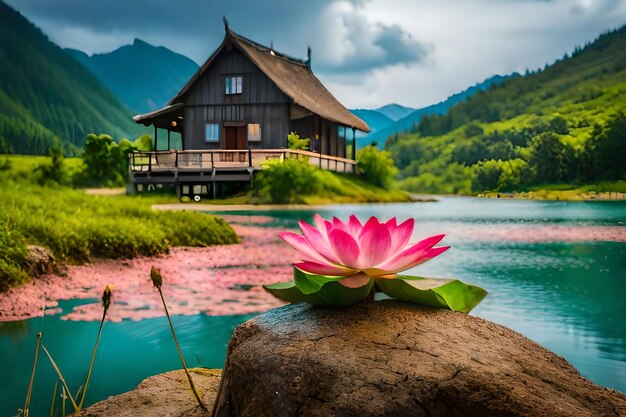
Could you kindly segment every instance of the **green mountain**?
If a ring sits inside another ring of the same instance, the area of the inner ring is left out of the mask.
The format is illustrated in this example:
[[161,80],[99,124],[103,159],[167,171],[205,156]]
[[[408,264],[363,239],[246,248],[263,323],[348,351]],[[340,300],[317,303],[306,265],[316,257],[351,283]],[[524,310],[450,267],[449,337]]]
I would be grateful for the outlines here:
[[460,92],[455,94],[440,102],[420,109],[414,109],[403,117],[379,129],[374,130],[369,134],[363,136],[361,140],[357,144],[358,149],[376,142],[381,149],[388,138],[397,134],[409,131],[418,123],[423,116],[434,114],[444,114],[453,106],[465,100],[480,91],[484,91],[488,89],[492,86],[500,83],[509,78],[517,76],[520,74],[514,74],[507,76],[495,75]]
[[68,53],[88,68],[130,108],[138,112],[145,113],[162,107],[177,93],[199,68],[195,62],[188,58],[161,46],[156,47],[139,39],[135,39],[132,45],[123,46],[112,52],[108,53],[89,56],[83,52],[71,49],[65,49]]
[[[357,142],[357,148],[361,148],[363,141],[361,138],[366,137],[386,127],[394,122],[393,120],[384,114],[375,110],[365,109],[352,109],[351,112],[367,123],[370,128],[370,133],[366,133],[359,131],[355,131]],[[351,134],[349,134],[347,139],[351,140],[352,138]]]
[[392,103],[381,107],[374,110],[390,118],[391,120],[396,121],[406,116],[414,111],[415,109],[410,107],[406,107],[395,103]]
[[67,151],[74,146],[82,146],[88,133],[107,133],[116,138],[137,136],[144,130],[132,121],[130,111],[85,67],[70,57],[60,48],[53,43],[36,27],[11,7],[0,1],[0,152],[39,154],[48,152],[50,146],[64,147]]
[[487,190],[506,191],[527,189],[550,183],[579,184],[626,179],[626,143],[624,139],[626,120],[620,113],[626,106],[626,26],[605,34],[583,48],[577,47],[572,54],[543,69],[510,79],[475,94],[465,101],[455,105],[446,114],[423,116],[412,132],[388,139],[386,147],[393,155],[399,168],[403,187],[412,191],[446,193],[473,193]]

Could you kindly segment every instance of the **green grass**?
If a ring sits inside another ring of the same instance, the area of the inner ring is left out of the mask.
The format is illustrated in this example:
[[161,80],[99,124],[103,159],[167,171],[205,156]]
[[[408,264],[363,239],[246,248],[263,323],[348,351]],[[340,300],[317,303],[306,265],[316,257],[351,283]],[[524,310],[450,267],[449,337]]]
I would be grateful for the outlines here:
[[351,203],[388,202],[406,202],[410,201],[409,194],[396,188],[386,189],[372,185],[359,177],[349,175],[337,174],[326,171],[322,171],[324,177],[326,178],[323,190],[315,195],[303,196],[304,203],[314,205],[322,204]]
[[[96,196],[64,186],[42,186],[32,183],[32,170],[45,161],[45,157],[8,157],[10,166],[2,165],[7,157],[0,157],[0,191],[0,291],[28,280],[27,244],[39,245],[49,249],[58,261],[73,264],[85,263],[94,258],[129,258],[141,255],[150,256],[164,253],[174,246],[203,246],[238,242],[238,236],[222,218],[194,212],[158,212],[151,209],[152,204],[177,201],[172,195],[124,196]],[[63,163],[78,167],[79,160],[66,159]]]

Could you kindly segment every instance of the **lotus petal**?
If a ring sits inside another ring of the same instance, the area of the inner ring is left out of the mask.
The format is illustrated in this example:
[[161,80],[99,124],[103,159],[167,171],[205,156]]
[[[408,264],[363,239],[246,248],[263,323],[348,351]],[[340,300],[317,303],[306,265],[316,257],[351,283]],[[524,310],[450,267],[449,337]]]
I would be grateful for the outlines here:
[[302,235],[297,234],[292,232],[283,232],[278,234],[280,238],[299,252],[301,256],[301,260],[306,261],[311,261],[323,264],[331,262],[326,258],[324,257],[311,247],[307,239]]
[[315,227],[303,221],[300,221],[299,224],[304,236],[307,240],[311,247],[323,256],[331,261],[335,263],[340,263],[328,240],[327,234],[323,234]]
[[340,264],[351,267],[356,263],[355,261],[359,258],[360,252],[359,245],[351,235],[344,231],[339,229],[332,229],[329,234],[329,239],[331,246],[340,262]]
[[338,281],[342,285],[349,288],[358,288],[368,284],[372,278],[364,273],[358,273],[346,277]]
[[294,266],[306,272],[313,274],[335,276],[345,276],[353,274],[357,272],[357,271],[353,269],[335,265],[331,264],[320,264],[313,262],[302,262],[300,263],[295,263]]
[[392,241],[391,247],[389,253],[393,254],[402,249],[407,245],[412,235],[414,228],[414,219],[408,219],[399,225],[390,230]]
[[355,215],[351,215],[349,218],[348,225],[349,232],[354,238],[358,237],[363,227],[363,226],[360,221]]
[[391,272],[396,272],[408,269],[411,264],[418,261],[435,245],[442,240],[446,236],[442,234],[430,237],[415,244],[384,262],[374,267],[378,269]]
[[392,244],[392,238],[390,232],[385,224],[381,224],[367,223],[360,236],[359,247],[360,245],[360,256],[356,266],[360,269],[376,266],[385,260]]

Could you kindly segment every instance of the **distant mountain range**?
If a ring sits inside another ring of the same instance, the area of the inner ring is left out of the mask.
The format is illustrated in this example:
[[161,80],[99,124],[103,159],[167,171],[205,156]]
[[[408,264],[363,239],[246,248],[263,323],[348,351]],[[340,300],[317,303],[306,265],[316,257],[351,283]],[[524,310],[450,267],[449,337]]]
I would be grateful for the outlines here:
[[407,107],[394,103],[386,105],[373,110],[386,116],[392,120],[392,121],[396,121],[401,119],[407,116],[411,113],[416,110],[415,108]]
[[138,136],[144,129],[132,121],[131,113],[105,85],[85,67],[70,57],[60,48],[49,40],[42,32],[19,13],[0,0],[0,92],[0,153],[47,153],[51,146],[64,147],[67,151],[73,146],[82,146],[87,133],[107,133],[116,138]]
[[89,69],[130,108],[137,113],[145,113],[162,107],[177,93],[199,68],[195,62],[183,55],[174,52],[162,46],[155,46],[136,38],[132,45],[123,46],[109,53],[97,54],[90,56],[81,51],[70,49],[65,51]]
[[374,110],[358,109],[350,110],[356,115],[365,121],[370,127],[372,131],[368,134],[357,134],[357,148],[361,148],[375,142],[379,148],[383,148],[387,139],[397,134],[411,130],[420,120],[424,115],[440,114],[444,114],[453,106],[465,100],[480,91],[486,91],[493,85],[497,85],[510,78],[519,76],[519,73],[505,76],[496,75],[485,80],[451,96],[442,102],[418,109],[403,106],[396,104],[390,104]]

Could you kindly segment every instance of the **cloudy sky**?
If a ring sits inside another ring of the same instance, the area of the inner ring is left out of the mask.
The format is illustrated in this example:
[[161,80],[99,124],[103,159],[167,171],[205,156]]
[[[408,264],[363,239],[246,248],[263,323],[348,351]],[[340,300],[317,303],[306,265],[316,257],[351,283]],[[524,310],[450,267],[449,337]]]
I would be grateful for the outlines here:
[[57,44],[91,53],[108,52],[139,38],[156,45],[162,45],[186,55],[201,64],[219,44],[223,36],[222,16],[227,15],[232,30],[264,44],[273,42],[275,49],[304,59],[308,44],[312,47],[314,72],[347,107],[373,108],[392,102],[414,107],[429,105],[495,74],[507,74],[541,67],[604,32],[626,23],[626,0],[290,0],[179,0],[175,1],[149,0],[7,0],[11,5],[40,27]]

